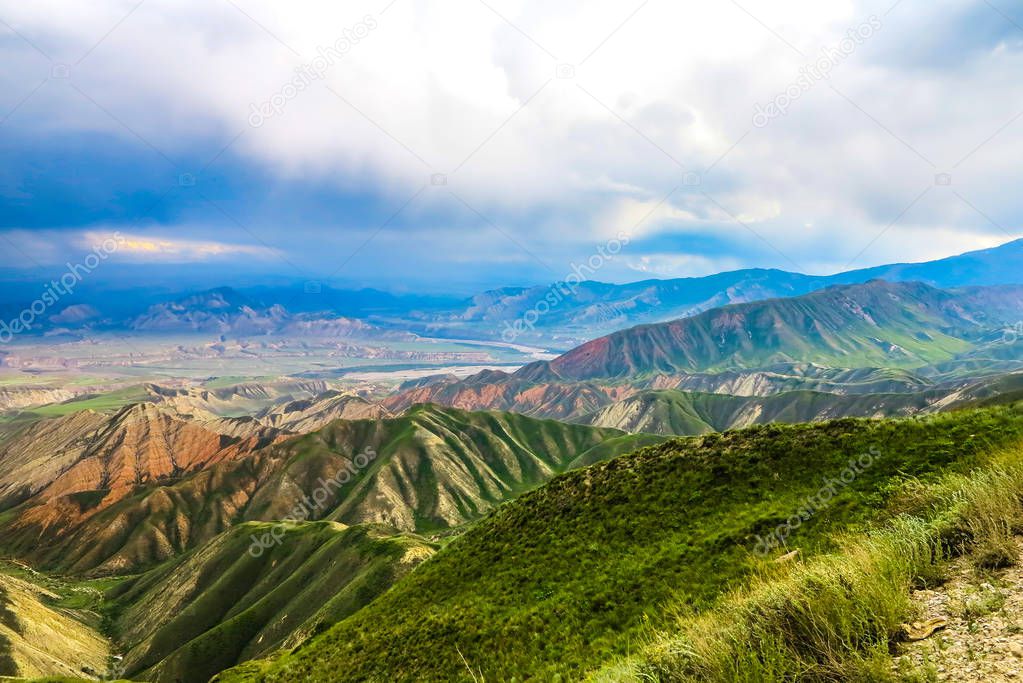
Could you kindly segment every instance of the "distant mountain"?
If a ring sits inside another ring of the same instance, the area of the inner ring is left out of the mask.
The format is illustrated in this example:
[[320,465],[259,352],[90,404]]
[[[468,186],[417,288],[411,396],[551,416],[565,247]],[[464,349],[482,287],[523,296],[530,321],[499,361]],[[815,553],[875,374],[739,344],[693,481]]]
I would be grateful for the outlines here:
[[311,281],[298,283],[285,287],[244,287],[239,290],[255,301],[282,303],[291,311],[306,313],[310,312],[331,311],[336,315],[357,318],[377,318],[406,317],[413,313],[426,315],[435,311],[449,310],[464,300],[462,296],[420,294],[416,293],[393,293],[371,288],[352,289],[338,288],[322,282]]
[[[699,277],[646,280],[619,285],[594,281],[493,289],[468,298],[390,293],[372,289],[346,290],[315,282],[269,287],[220,288],[152,301],[157,292],[120,292],[115,296],[96,291],[85,298],[77,296],[48,321],[49,328],[70,332],[97,329],[112,329],[170,333],[197,332],[239,336],[269,334],[356,336],[382,336],[413,333],[423,336],[458,337],[539,343],[555,348],[567,348],[591,338],[639,324],[668,321],[730,304],[802,295],[838,284],[857,284],[880,278],[892,281],[920,281],[938,288],[1022,284],[1023,239],[996,247],[924,263],[887,265],[824,276],[808,275],[773,269],[746,269]],[[13,285],[8,296],[0,296],[0,310],[13,317],[38,294],[35,288]],[[34,331],[46,331],[47,325],[36,325]]]
[[535,330],[556,330],[562,335],[591,337],[603,331],[617,329],[639,322],[681,317],[726,304],[774,297],[799,295],[816,288],[819,278],[776,270],[750,269],[702,277],[665,280],[647,280],[619,285],[590,281],[575,284],[557,283],[547,286],[502,288],[475,295],[462,309],[435,314],[431,322],[448,324],[454,328],[491,329],[493,334],[507,341],[535,339]]
[[985,286],[1009,284],[1023,284],[1023,239],[1017,239],[993,248],[974,251],[929,262],[894,264],[845,272],[827,277],[829,284],[848,284],[867,281],[878,278],[893,281],[920,281],[939,288],[952,288],[970,286]]
[[222,287],[152,306],[143,314],[131,322],[131,328],[142,331],[188,330],[210,332],[224,332],[236,325],[244,325],[247,331],[255,332],[273,329],[280,325],[285,311],[279,306],[265,311],[261,314],[257,312],[258,304],[229,287]]
[[702,277],[647,280],[618,285],[587,281],[570,286],[563,283],[527,288],[511,287],[488,291],[475,296],[460,309],[435,315],[433,321],[458,326],[492,327],[494,337],[499,332],[506,341],[544,339],[550,342],[582,335],[588,338],[640,323],[671,320],[729,304],[801,295],[838,284],[856,284],[878,279],[900,282],[919,281],[941,288],[988,285],[1023,284],[1023,240],[1016,240],[997,247],[918,264],[896,264],[845,272],[829,276],[814,276],[771,269],[745,269]]
[[320,394],[314,398],[297,400],[268,409],[257,416],[259,421],[269,426],[295,433],[306,433],[322,429],[335,420],[378,419],[392,416],[388,410],[381,405],[358,396],[342,392],[331,391]]
[[562,379],[620,379],[660,373],[690,373],[761,367],[784,362],[813,362],[832,367],[913,367],[948,360],[969,350],[986,333],[994,336],[1001,327],[1023,317],[1023,286],[1017,286],[949,292],[918,283],[893,283],[874,281],[861,285],[837,286],[803,296],[722,307],[695,316],[666,323],[639,326],[590,341],[553,360],[521,371],[534,372],[543,367]]
[[67,401],[88,392],[88,387],[63,387],[20,385],[0,387],[0,412]]
[[[624,416],[637,410],[636,395],[649,390],[673,390],[696,394],[731,394],[728,398],[766,397],[787,392],[804,391],[835,395],[824,408],[776,412],[780,402],[731,401],[745,409],[755,405],[765,415],[788,415],[788,421],[820,419],[842,415],[900,414],[902,410],[921,409],[982,378],[1018,371],[1023,365],[1023,343],[1003,343],[1015,337],[1015,320],[1023,319],[1023,286],[981,287],[946,292],[921,283],[872,282],[860,285],[836,286],[806,295],[723,307],[667,323],[638,326],[590,341],[551,361],[534,362],[512,373],[486,371],[461,379],[450,376],[426,378],[408,384],[382,403],[396,413],[416,403],[431,402],[470,410],[497,409],[570,421],[588,421],[599,411],[626,411],[610,421],[596,423],[628,428],[638,423]],[[928,393],[903,399],[890,398],[873,410],[869,401],[840,400],[844,395],[909,394]],[[696,421],[717,430],[750,423],[742,418],[710,419],[703,415]],[[660,425],[674,424],[673,418],[653,422]],[[628,408],[612,406],[630,400]],[[651,431],[665,433],[669,428],[657,427]]]
[[320,316],[309,314],[294,315],[281,303],[262,304],[228,287],[223,287],[152,306],[143,314],[130,321],[127,326],[133,330],[143,332],[200,332],[242,336],[272,334],[316,334],[343,337],[370,333],[373,327],[364,322],[334,315]]
[[206,387],[171,387],[148,383],[144,388],[147,400],[163,405],[175,412],[199,421],[213,420],[217,418],[259,414],[281,404],[316,397],[328,391],[329,387],[325,381],[284,378],[278,380],[240,383],[212,388]]

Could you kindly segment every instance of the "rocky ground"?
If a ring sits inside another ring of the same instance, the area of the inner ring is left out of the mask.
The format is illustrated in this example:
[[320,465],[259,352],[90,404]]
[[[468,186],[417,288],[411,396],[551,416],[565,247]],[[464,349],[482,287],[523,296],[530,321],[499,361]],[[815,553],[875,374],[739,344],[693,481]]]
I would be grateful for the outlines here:
[[[949,621],[947,627],[920,641],[901,645],[895,661],[897,670],[903,674],[916,671],[912,678],[925,680],[988,683],[1023,680],[1023,565],[992,571],[976,570],[965,556],[953,562],[949,568],[949,581],[931,590],[921,590],[914,593],[922,620],[943,617]],[[1023,539],[1018,538],[1019,556],[1023,559]]]

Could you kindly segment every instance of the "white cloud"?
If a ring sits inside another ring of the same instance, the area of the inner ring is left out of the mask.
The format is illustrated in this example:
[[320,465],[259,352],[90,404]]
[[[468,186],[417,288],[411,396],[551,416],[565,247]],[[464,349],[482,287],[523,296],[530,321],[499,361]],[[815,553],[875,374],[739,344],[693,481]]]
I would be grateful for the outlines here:
[[278,259],[279,255],[278,250],[264,246],[247,244],[235,244],[204,240],[191,240],[156,236],[118,233],[116,238],[114,233],[105,233],[85,232],[77,242],[83,248],[115,238],[119,246],[117,250],[118,260],[141,262],[185,263],[241,256],[265,259]]
[[0,243],[8,247],[2,250],[0,265],[21,268],[61,265],[68,261],[79,261],[90,253],[103,251],[109,255],[112,263],[185,263],[208,262],[241,257],[274,262],[282,257],[276,248],[261,245],[123,232],[115,229],[101,230],[63,230],[38,231],[15,230],[0,232]]
[[[892,2],[745,1],[741,3],[648,2],[622,24],[639,3],[521,0],[489,3],[506,21],[478,1],[398,0],[381,16],[385,2],[287,4],[265,0],[237,0],[249,18],[224,1],[147,0],[77,65],[73,63],[136,5],[134,0],[96,2],[0,0],[0,16],[57,60],[72,63],[71,84],[52,81],[38,92],[33,116],[18,124],[57,130],[105,130],[130,138],[134,135],[71,89],[77,86],[171,158],[183,138],[228,139],[245,130],[231,151],[289,178],[334,179],[339,185],[405,198],[435,172],[448,173],[449,186],[485,214],[521,224],[529,244],[596,242],[622,226],[635,223],[689,172],[700,174],[700,186],[681,190],[641,228],[641,234],[703,230],[759,246],[764,256],[756,265],[793,266],[780,253],[800,263],[837,264],[852,258],[893,221],[881,239],[863,254],[864,266],[894,257],[925,258],[937,251],[1008,239],[969,203],[1013,233],[1022,218],[1013,190],[1023,181],[1023,120],[1008,123],[1023,109],[1021,36],[1011,26],[993,35],[983,2],[902,3],[886,15]],[[795,79],[801,67],[872,14],[882,18],[882,29],[791,105],[789,113],[759,130],[751,126],[753,106],[768,101]],[[279,91],[295,71],[369,14],[378,25],[318,81],[257,130],[246,127],[251,108]],[[15,66],[0,77],[8,110],[50,72],[51,65],[24,42],[9,37],[0,48],[4,61]],[[920,23],[960,38],[942,47],[960,59],[930,68],[905,56],[925,50]],[[218,243],[146,240],[161,254],[192,259],[238,252]],[[655,254],[645,263],[678,271],[707,266],[692,257]],[[895,221],[942,171],[952,172],[955,193],[938,187]],[[555,78],[557,64],[574,65],[575,78]],[[731,219],[754,224],[768,248]]]
[[643,273],[645,277],[661,277],[665,278],[702,276],[739,269],[743,266],[739,260],[731,258],[710,258],[694,254],[685,254],[672,253],[668,254],[650,254],[635,258],[627,258],[627,265],[631,270]]

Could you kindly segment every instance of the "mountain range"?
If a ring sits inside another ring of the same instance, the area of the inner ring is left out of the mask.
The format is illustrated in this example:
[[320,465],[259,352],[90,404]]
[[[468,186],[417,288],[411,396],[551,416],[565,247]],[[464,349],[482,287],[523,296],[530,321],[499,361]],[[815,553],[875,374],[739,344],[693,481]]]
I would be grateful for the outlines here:
[[[743,271],[696,279],[612,285],[584,281],[536,323],[563,342],[607,325],[607,333],[515,370],[415,377],[394,389],[325,379],[296,359],[297,374],[158,381],[118,377],[90,391],[40,378],[0,390],[0,553],[13,559],[0,562],[0,675],[101,677],[151,681],[446,680],[640,680],[623,674],[634,658],[659,662],[658,642],[672,642],[670,657],[685,659],[680,638],[650,641],[689,615],[709,613],[754,578],[781,576],[796,555],[758,546],[788,524],[791,545],[812,558],[834,552],[840,539],[915,507],[935,509],[920,487],[960,482],[1023,439],[1022,285],[1013,283],[1022,241],[928,264],[907,264],[820,278],[776,271]],[[344,293],[311,286],[306,297],[286,307],[279,291],[218,289],[158,302],[116,320],[83,303],[57,320],[64,328],[127,329],[137,334],[267,335],[332,336],[397,340],[469,330],[480,344],[529,312],[543,289],[503,289],[463,301],[383,296],[356,316],[343,316]],[[942,521],[942,548],[964,548],[981,536]],[[823,484],[833,495],[803,515]]]
[[129,405],[111,416],[84,410],[62,418],[31,422],[7,438],[0,459],[0,481],[9,482],[0,499],[0,548],[45,567],[90,574],[124,573],[165,561],[214,537],[237,523],[291,518],[300,521],[325,519],[351,524],[378,523],[400,531],[417,532],[444,530],[478,518],[496,505],[542,483],[561,472],[660,441],[663,437],[543,420],[507,413],[468,412],[423,405],[392,419],[336,420],[318,431],[291,438],[250,418],[224,418],[228,424],[246,424],[253,434],[246,437],[217,433],[212,426],[170,414],[151,403]]
[[[511,672],[520,680],[643,680],[637,677],[596,677],[593,670],[643,648],[648,629],[669,626],[674,615],[706,609],[744,577],[780,571],[778,564],[759,562],[753,552],[759,536],[766,535],[843,471],[850,459],[869,454],[871,465],[846,486],[836,487],[834,503],[802,524],[789,541],[807,556],[833,548],[828,533],[841,534],[877,515],[886,491],[903,479],[970,468],[980,451],[1016,443],[1023,434],[1023,420],[1018,408],[951,413],[922,420],[843,420],[816,425],[768,426],[689,439],[676,439],[566,474],[496,510],[453,541],[372,604],[294,650],[233,668],[214,679],[219,682],[326,680],[341,665],[349,680],[380,680],[391,676],[404,681],[472,680],[499,680]],[[700,680],[699,674],[679,680]]]
[[[372,338],[407,337],[411,333],[428,336],[465,337],[543,344],[558,348],[641,323],[660,322],[688,316],[720,306],[772,298],[798,296],[836,285],[864,283],[877,278],[897,282],[919,281],[941,289],[1020,283],[1017,265],[1023,256],[1023,239],[998,246],[925,263],[888,265],[821,276],[766,269],[745,269],[701,277],[653,280],[616,284],[588,281],[528,287],[508,287],[482,292],[467,299],[390,294],[368,290],[341,290],[319,283],[281,287],[218,288],[153,302],[151,292],[140,298],[131,314],[131,293],[119,293],[116,311],[104,312],[105,293],[93,294],[89,300],[70,302],[51,317],[47,328],[72,333],[83,330],[128,330],[140,333],[210,333],[238,336],[274,334]],[[0,302],[0,308],[15,314],[29,302],[17,298]]]
[[[975,251],[930,262],[894,264],[844,272],[828,276],[816,276],[771,269],[745,269],[701,277],[648,280],[619,285],[586,281],[573,286],[509,287],[476,295],[461,309],[439,318],[450,324],[484,323],[506,332],[515,321],[521,320],[553,291],[558,292],[557,301],[530,326],[536,330],[546,329],[574,336],[592,337],[599,330],[618,329],[639,323],[671,320],[729,304],[800,295],[835,285],[863,283],[877,278],[895,282],[919,281],[940,288],[1019,284],[1020,277],[1017,266],[1023,256],[1023,240],[1016,240],[994,248]],[[515,336],[524,340],[551,337],[528,329]]]
[[[699,393],[767,396],[788,391],[825,392],[813,401],[788,397],[789,406],[806,406],[792,415],[808,421],[834,415],[847,406],[857,415],[894,414],[940,401],[985,374],[1023,369],[1023,348],[1005,331],[1023,317],[1023,286],[1004,286],[940,290],[921,283],[893,283],[877,280],[860,285],[836,286],[802,296],[726,306],[670,322],[638,326],[587,342],[552,360],[534,362],[512,373],[487,371],[462,379],[443,376],[416,381],[383,401],[393,412],[418,402],[431,402],[468,409],[500,409],[559,419],[602,422],[593,415],[627,399],[633,403],[623,414],[631,414],[641,403],[636,395],[642,391],[671,389]],[[915,397],[855,401],[839,398],[844,394],[901,394],[933,390]],[[733,400],[763,416],[764,402]],[[716,429],[747,423],[716,421]],[[808,408],[821,403],[828,405],[820,412]]]

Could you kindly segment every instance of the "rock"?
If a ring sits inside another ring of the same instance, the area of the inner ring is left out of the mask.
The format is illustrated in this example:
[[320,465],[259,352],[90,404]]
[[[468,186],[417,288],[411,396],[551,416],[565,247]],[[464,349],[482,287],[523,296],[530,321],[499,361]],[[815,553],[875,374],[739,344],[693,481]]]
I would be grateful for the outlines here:
[[774,562],[780,564],[792,562],[796,560],[800,554],[800,550],[797,548],[779,557],[775,558]]
[[900,634],[905,641],[912,642],[922,640],[927,638],[937,631],[945,628],[948,624],[947,618],[943,617],[937,617],[920,622],[915,622],[912,624],[903,624],[900,628]]

